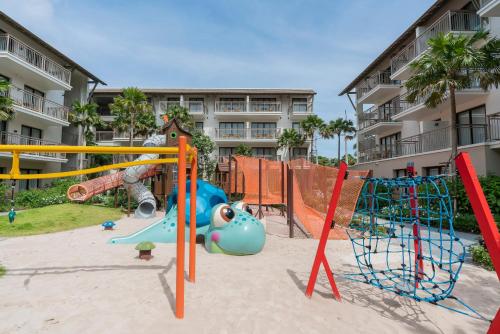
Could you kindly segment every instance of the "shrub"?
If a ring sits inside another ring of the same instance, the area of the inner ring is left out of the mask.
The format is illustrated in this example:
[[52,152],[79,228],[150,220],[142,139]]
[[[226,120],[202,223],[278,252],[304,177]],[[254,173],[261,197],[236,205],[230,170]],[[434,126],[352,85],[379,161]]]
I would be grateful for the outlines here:
[[487,250],[484,246],[480,245],[474,245],[470,247],[470,251],[472,255],[472,258],[473,262],[483,267],[488,270],[494,270],[493,264],[490,256]]
[[74,178],[64,178],[55,180],[54,180],[50,187],[17,192],[15,196],[15,206],[18,208],[37,208],[50,205],[61,204],[69,202],[66,195],[67,189],[72,185],[79,182]]

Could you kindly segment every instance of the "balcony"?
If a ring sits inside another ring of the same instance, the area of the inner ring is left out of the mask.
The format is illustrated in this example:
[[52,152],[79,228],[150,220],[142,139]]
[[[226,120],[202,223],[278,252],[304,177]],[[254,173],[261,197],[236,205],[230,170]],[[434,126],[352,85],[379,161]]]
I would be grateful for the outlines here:
[[[416,101],[412,103],[408,102],[406,98],[408,94],[406,92],[400,96],[400,108],[396,110],[392,117],[393,121],[416,120],[420,121],[427,120],[431,120],[436,118],[436,115],[442,112],[448,112],[450,109],[450,103],[448,99],[434,108],[428,108],[425,104],[426,98],[419,97]],[[487,96],[488,92],[479,87],[479,83],[474,83],[470,88],[459,91],[456,91],[456,101],[457,107],[466,103],[478,105],[484,103]]]
[[389,100],[397,96],[400,90],[400,82],[398,81],[391,80],[389,71],[383,71],[385,72],[378,71],[360,83],[356,88],[357,98],[357,102],[363,104],[380,104]]
[[413,41],[397,54],[391,61],[391,79],[396,80],[407,80],[411,75],[411,69],[409,64],[423,54],[428,49],[428,40],[435,37],[441,33],[445,34],[450,32],[458,34],[478,32],[481,28],[481,19],[475,12],[467,11],[449,11],[430,26]]
[[397,128],[401,128],[402,123],[397,121],[392,120],[392,114],[399,112],[399,107],[392,108],[391,112],[387,113],[383,112],[380,107],[374,106],[368,110],[358,115],[358,132],[367,135],[376,132],[380,133],[391,129]]
[[[378,146],[364,147],[360,146],[360,162],[366,162],[414,155],[450,149],[451,145],[450,141],[451,137],[451,126],[442,128],[422,133],[417,135],[404,138],[398,141],[391,147],[384,149]],[[500,116],[493,121],[490,119],[490,124],[474,125],[458,125],[458,143],[459,147],[476,144],[491,142],[493,136],[500,137]],[[492,126],[496,127],[494,135],[491,131]]]
[[247,104],[245,101],[217,101],[216,104],[215,115],[226,118],[237,118],[256,119],[256,116],[261,119],[278,119],[281,115],[281,102],[261,102],[253,101]]
[[8,76],[21,76],[27,79],[37,87],[44,90],[71,90],[71,71],[65,68],[53,60],[12,36],[7,34],[0,34],[0,66],[2,69],[2,74]]
[[68,117],[70,109],[67,107],[46,99],[38,95],[11,85],[9,88],[9,96],[13,101],[15,111],[39,118],[42,121],[46,123],[56,123],[65,126],[69,125]]
[[[96,131],[96,142],[100,144],[115,142],[128,142],[129,140],[129,133],[127,132],[122,132],[111,130],[106,130],[104,131]],[[142,141],[146,139],[146,136],[140,135],[135,135],[133,141],[138,141],[138,142]]]
[[[15,133],[0,131],[0,143],[3,145],[33,145],[37,146],[44,145],[61,145],[61,143],[54,142],[45,140],[38,138],[25,136]],[[34,160],[40,160],[62,162],[66,162],[66,153],[61,153],[33,152],[28,154],[21,154],[21,159]],[[12,155],[9,153],[2,153],[2,155]]]
[[301,120],[312,114],[312,103],[304,102],[292,102],[289,106],[289,113],[295,121],[296,120]]
[[190,114],[194,117],[192,118],[198,119],[202,118],[205,114],[205,106],[203,101],[188,101],[184,103],[186,104]]
[[480,8],[477,12],[479,16],[484,17],[499,17],[500,15],[500,0],[480,0]]
[[248,141],[259,142],[275,142],[278,138],[281,132],[281,129],[275,128],[254,128],[232,129],[223,129],[215,128],[215,140],[222,142],[244,142]]

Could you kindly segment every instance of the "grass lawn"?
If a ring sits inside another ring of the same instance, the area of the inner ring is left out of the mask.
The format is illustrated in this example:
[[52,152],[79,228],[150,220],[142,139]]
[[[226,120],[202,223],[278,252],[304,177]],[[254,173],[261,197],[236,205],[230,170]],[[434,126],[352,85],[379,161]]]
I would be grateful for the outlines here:
[[7,237],[24,236],[49,233],[68,230],[82,227],[101,224],[107,220],[116,220],[122,217],[122,212],[118,209],[88,205],[72,204],[68,203],[27,210],[17,213],[14,223],[9,224],[7,216],[0,216],[0,236]]

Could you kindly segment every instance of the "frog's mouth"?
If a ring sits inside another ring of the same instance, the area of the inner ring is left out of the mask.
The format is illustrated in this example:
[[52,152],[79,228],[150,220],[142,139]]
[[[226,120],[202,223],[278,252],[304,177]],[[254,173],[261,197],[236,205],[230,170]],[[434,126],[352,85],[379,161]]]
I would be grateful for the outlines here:
[[220,253],[228,255],[241,256],[246,255],[248,254],[239,253],[223,249],[214,241],[212,241],[210,245],[212,254],[213,253]]

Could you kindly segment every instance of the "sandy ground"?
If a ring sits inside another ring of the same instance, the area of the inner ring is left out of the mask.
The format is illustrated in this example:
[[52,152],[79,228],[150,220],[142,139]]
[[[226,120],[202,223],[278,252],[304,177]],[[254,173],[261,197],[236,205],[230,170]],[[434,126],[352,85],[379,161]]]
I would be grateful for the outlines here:
[[[484,333],[489,326],[488,322],[476,319],[433,305],[397,296],[365,284],[346,280],[342,274],[357,271],[350,241],[333,241],[328,243],[328,257],[333,268],[343,300],[340,304],[332,298],[326,283],[326,276],[322,273],[312,299],[305,298],[304,292],[317,244],[314,239],[288,239],[279,235],[280,228],[269,229],[275,232],[269,235],[264,251],[256,256],[238,257],[209,254],[198,244],[197,273],[197,284],[186,283],[185,320],[177,320],[173,314],[175,286],[175,245],[157,244],[152,261],[137,260],[134,245],[109,245],[105,242],[112,236],[125,235],[149,224],[153,220],[122,219],[116,231],[102,231],[99,226],[45,235],[0,240],[0,261],[8,270],[6,276],[0,279],[0,333],[265,333]],[[500,303],[500,286],[496,274],[466,263],[455,289],[454,294],[489,318],[493,317]]]

